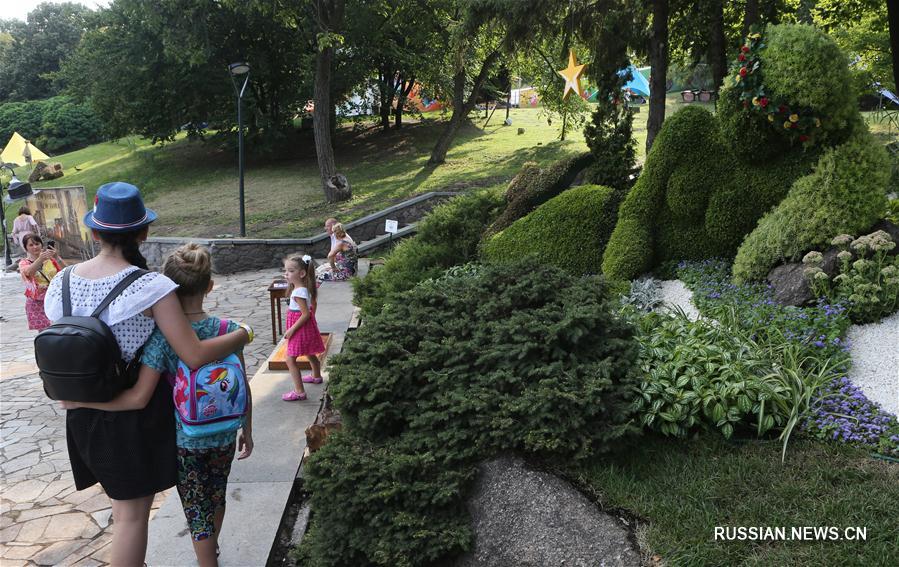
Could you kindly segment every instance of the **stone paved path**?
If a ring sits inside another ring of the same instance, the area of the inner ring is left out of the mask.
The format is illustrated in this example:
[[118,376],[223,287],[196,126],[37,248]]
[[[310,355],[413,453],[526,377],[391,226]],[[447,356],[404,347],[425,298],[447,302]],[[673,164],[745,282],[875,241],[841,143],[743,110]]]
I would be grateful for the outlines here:
[[[0,275],[0,430],[0,564],[4,567],[40,565],[66,565],[89,567],[107,565],[112,532],[110,501],[98,485],[83,491],[74,491],[66,448],[64,411],[44,395],[33,358],[32,341],[35,333],[28,330],[24,314],[24,296],[18,273]],[[266,288],[280,269],[271,270],[216,277],[216,285],[204,304],[210,313],[251,323],[258,337],[244,352],[250,377],[272,351],[269,301]],[[154,504],[154,513],[168,494],[160,492]]]

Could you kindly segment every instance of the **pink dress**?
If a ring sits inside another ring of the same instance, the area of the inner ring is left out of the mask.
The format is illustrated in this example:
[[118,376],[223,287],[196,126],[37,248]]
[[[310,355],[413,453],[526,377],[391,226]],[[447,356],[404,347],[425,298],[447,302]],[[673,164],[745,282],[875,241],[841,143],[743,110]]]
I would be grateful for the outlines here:
[[40,271],[30,278],[26,277],[24,271],[34,262],[26,258],[19,262],[19,270],[25,286],[25,293],[26,299],[25,308],[29,329],[41,331],[52,324],[45,314],[44,299],[50,282],[60,270],[59,265],[52,258],[45,262]]
[[309,320],[292,335],[287,344],[287,355],[291,357],[322,354],[325,350],[315,316],[315,310],[311,307],[312,303],[307,288],[296,288],[291,294],[286,324],[288,329],[296,323],[302,315],[296,298],[305,299],[310,308],[311,316]]

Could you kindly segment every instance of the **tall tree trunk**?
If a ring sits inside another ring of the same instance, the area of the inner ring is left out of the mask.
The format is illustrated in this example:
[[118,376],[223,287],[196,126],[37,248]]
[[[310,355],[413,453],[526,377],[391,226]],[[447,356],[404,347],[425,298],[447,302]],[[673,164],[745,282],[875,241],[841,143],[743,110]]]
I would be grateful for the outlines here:
[[894,88],[899,89],[899,0],[887,0],[890,39],[894,81]]
[[335,199],[328,189],[328,182],[332,176],[336,174],[336,167],[331,139],[330,110],[330,88],[331,60],[333,56],[333,48],[329,47],[318,52],[316,58],[316,72],[314,86],[313,128],[317,159],[320,171],[321,184],[327,201],[332,203]]
[[668,61],[668,23],[669,9],[668,0],[652,0],[652,32],[649,49],[649,60],[651,68],[650,87],[649,114],[647,124],[646,154],[648,155],[656,136],[660,130],[665,116],[666,90],[666,84]]
[[746,0],[746,4],[745,9],[743,25],[743,37],[747,36],[751,27],[752,26],[759,23],[759,0]]
[[723,15],[724,5],[724,0],[711,0],[710,4],[711,14],[708,58],[712,73],[714,84],[714,90],[719,90],[727,73],[726,42],[724,28],[724,19]]
[[494,63],[498,60],[500,55],[500,51],[493,51],[485,59],[475,80],[467,101],[464,100],[465,74],[465,68],[459,69],[454,77],[453,100],[453,112],[449,122],[439,137],[433,149],[427,165],[438,165],[445,162],[446,155],[454,137],[462,124],[476,104],[477,97]]
[[410,94],[414,84],[414,77],[407,80],[404,79],[400,84],[399,93],[395,117],[395,128],[400,129],[402,126],[402,120],[405,102]]
[[[333,115],[333,105],[331,99],[331,82],[332,62],[335,51],[333,47],[327,47],[318,51],[316,58],[316,69],[314,85],[314,97],[313,126],[317,158],[323,191],[328,202],[350,199],[351,195],[348,182],[337,187],[331,180],[337,174],[332,143]],[[316,0],[315,6],[319,27],[322,32],[328,32],[338,28],[343,16],[344,0]]]
[[379,81],[380,107],[379,111],[380,117],[380,126],[385,129],[389,128],[390,124],[390,115],[392,103],[392,82],[389,65],[383,65],[379,74]]
[[816,6],[818,0],[800,0],[799,6],[797,10],[796,17],[799,23],[810,25],[814,25],[813,10]]

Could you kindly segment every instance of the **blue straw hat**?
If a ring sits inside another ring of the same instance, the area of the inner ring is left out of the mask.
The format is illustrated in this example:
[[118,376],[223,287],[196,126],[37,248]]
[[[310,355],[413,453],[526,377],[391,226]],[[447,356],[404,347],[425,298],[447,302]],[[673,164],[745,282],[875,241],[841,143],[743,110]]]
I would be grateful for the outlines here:
[[155,212],[145,207],[138,188],[133,185],[123,182],[113,182],[101,186],[97,192],[93,211],[86,214],[83,221],[87,227],[104,232],[126,232],[138,229],[155,221],[157,217]]

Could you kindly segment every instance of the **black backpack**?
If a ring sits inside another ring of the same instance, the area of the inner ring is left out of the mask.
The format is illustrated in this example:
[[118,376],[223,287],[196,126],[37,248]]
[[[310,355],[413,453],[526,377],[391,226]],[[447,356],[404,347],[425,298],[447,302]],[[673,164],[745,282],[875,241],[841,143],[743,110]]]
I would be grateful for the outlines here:
[[129,274],[111,290],[89,317],[72,316],[70,289],[70,268],[63,271],[63,287],[62,291],[63,317],[39,333],[34,339],[35,357],[46,395],[51,399],[81,402],[107,402],[123,390],[134,385],[139,367],[139,355],[135,356],[130,364],[123,361],[118,343],[110,327],[99,319],[99,315],[133,282],[149,272],[139,269]]

